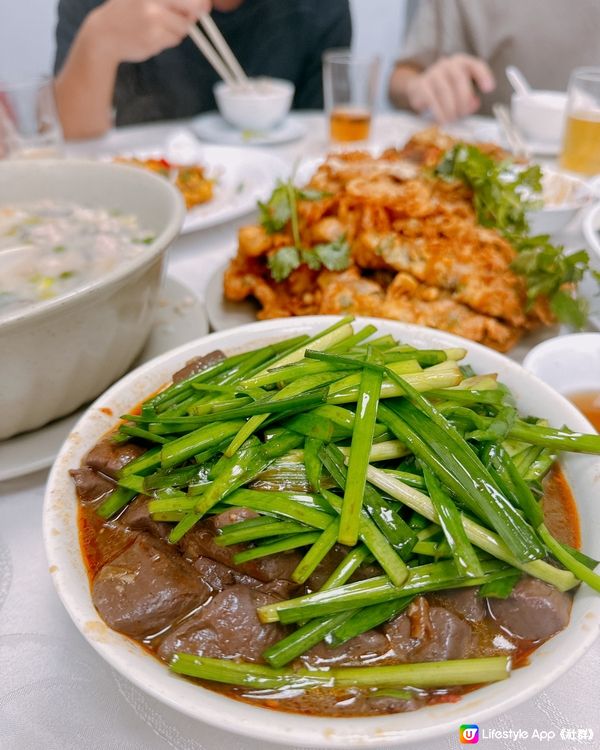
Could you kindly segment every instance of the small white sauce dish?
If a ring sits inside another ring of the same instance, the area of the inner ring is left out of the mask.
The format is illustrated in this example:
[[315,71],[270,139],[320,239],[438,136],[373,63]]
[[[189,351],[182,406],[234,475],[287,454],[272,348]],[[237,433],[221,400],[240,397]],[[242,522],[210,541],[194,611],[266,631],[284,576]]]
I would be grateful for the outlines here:
[[576,214],[592,200],[592,191],[585,181],[575,176],[544,166],[542,180],[542,198],[544,205],[539,209],[530,212],[528,217],[532,235],[543,234],[556,234],[565,228],[575,218]]
[[523,362],[523,367],[531,372],[560,393],[568,396],[577,392],[600,389],[600,332],[590,332],[560,336],[547,340],[533,348],[526,356]]
[[526,94],[513,94],[511,100],[511,111],[514,122],[527,138],[548,143],[560,141],[564,122],[567,99],[567,94],[559,91],[533,90]]
[[[600,263],[600,201],[586,212],[583,222],[583,233],[588,247],[592,253],[592,257],[596,261],[595,265],[597,268]],[[600,185],[595,190],[600,190]],[[600,192],[597,196],[600,197]]]
[[280,123],[286,116],[290,110],[295,89],[291,82],[281,79],[263,77],[263,78],[250,79],[249,86],[231,85],[222,81],[216,84],[213,89],[218,108],[223,118],[232,125],[242,130],[255,131],[267,131]]

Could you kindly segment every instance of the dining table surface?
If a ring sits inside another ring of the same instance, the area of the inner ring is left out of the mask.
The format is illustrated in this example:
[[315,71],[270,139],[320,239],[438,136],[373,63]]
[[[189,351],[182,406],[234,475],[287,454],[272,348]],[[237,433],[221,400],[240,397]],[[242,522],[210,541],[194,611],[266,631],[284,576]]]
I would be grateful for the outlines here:
[[[0,749],[5,750],[260,750],[278,747],[265,742],[242,737],[227,729],[198,722],[155,700],[108,666],[83,638],[62,606],[51,581],[42,538],[42,508],[48,469],[0,482]],[[555,683],[517,707],[480,725],[488,738],[481,745],[499,750],[541,747],[565,750],[600,747],[600,716],[598,710],[600,663],[600,639],[585,656]],[[237,228],[253,219],[252,213],[216,227],[179,236],[169,252],[166,275],[183,283],[202,300],[214,270],[235,253]],[[190,122],[180,121],[119,128],[96,140],[67,144],[66,157],[105,157],[142,148],[158,150],[175,131],[189,129]],[[323,154],[329,148],[325,116],[321,112],[293,113],[306,128],[303,138],[284,144],[261,147],[285,161],[291,173],[299,160]],[[417,117],[402,113],[384,113],[374,119],[371,142],[377,146],[401,144],[413,133],[427,124]],[[459,747],[458,726],[452,735],[410,746],[419,750],[448,750]],[[466,138],[474,136],[486,118],[472,117],[457,124],[452,131]],[[577,225],[565,241],[576,244],[582,241]],[[528,732],[528,741],[516,738],[519,730]],[[230,728],[235,731],[235,710]],[[477,715],[468,719],[477,724]]]

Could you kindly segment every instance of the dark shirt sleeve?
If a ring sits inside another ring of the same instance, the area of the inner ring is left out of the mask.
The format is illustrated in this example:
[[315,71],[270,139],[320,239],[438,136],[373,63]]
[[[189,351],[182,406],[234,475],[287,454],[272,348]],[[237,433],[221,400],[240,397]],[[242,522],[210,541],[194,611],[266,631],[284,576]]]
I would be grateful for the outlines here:
[[102,3],[102,0],[59,0],[58,9],[58,19],[56,29],[56,50],[54,66],[54,70],[55,74],[59,72],[64,63],[75,38],[86,16],[96,7]]
[[325,50],[336,48],[346,48],[350,46],[352,37],[352,27],[350,11],[348,0],[327,0],[329,1],[316,3],[312,22],[307,29],[307,38],[312,40],[312,44],[308,44],[303,66],[302,77],[297,81],[294,102],[294,109],[323,109],[322,68],[322,55]]

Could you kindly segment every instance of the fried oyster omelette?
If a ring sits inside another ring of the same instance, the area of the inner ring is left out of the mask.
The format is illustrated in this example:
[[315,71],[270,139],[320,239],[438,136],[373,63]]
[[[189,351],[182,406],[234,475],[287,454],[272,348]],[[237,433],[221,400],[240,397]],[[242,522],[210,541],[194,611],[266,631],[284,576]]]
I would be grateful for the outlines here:
[[[225,273],[225,297],[236,302],[252,296],[261,304],[259,319],[299,315],[348,313],[387,318],[442,329],[506,352],[524,333],[540,325],[554,323],[550,307],[543,296],[528,307],[525,281],[510,268],[517,252],[497,230],[477,224],[472,192],[464,183],[434,178],[432,168],[457,141],[434,129],[417,134],[401,149],[388,149],[377,158],[363,151],[332,154],[319,166],[307,186],[294,192],[295,215],[288,220],[284,210],[279,220],[240,228],[238,252]],[[496,159],[504,156],[499,147],[477,144],[480,149]]]

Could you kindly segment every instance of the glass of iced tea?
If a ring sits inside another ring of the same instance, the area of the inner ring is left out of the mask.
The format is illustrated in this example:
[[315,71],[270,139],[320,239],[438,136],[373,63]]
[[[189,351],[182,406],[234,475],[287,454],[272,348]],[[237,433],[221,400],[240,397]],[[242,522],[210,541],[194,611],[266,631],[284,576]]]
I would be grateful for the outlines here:
[[582,67],[574,70],[571,75],[569,84],[567,112],[560,163],[564,169],[587,175],[594,175],[600,173],[600,67]]
[[379,72],[379,58],[359,58],[348,49],[327,50],[323,56],[323,83],[325,110],[329,118],[331,141],[338,142],[366,141],[369,137],[371,122],[377,91]]

